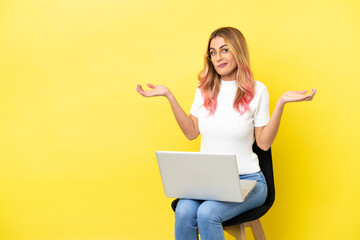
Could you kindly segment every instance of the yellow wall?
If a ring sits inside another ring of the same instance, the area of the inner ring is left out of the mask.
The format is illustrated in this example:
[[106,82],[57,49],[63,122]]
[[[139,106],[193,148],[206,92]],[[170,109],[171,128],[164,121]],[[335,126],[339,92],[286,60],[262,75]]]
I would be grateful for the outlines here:
[[243,32],[248,42],[252,67],[256,79],[267,85],[270,95],[270,112],[274,109],[277,100],[284,91],[317,88],[318,92],[313,102],[293,103],[286,106],[278,136],[272,147],[277,195],[274,206],[262,220],[268,239],[360,239],[359,170],[359,105],[360,5],[357,0],[339,1],[285,1],[187,1],[135,0],[131,1],[91,0],[2,0],[0,4],[0,185],[0,240],[66,240],[173,239],[173,214],[169,200],[164,195],[155,157],[155,150],[199,151],[200,139],[190,142],[183,136],[172,115],[170,107],[165,98],[143,98],[135,90],[137,83],[144,84],[149,82],[168,86],[188,113],[192,102],[197,82],[197,74],[203,65],[202,61],[207,39],[212,31],[221,26],[235,26]]

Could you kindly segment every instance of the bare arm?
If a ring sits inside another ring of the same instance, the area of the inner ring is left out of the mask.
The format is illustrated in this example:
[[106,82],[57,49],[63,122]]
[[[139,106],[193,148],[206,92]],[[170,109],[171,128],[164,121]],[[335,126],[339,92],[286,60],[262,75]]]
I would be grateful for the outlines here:
[[169,90],[169,93],[167,97],[170,103],[175,117],[178,124],[186,137],[190,140],[196,139],[199,134],[198,125],[198,118],[192,115],[188,116],[183,110],[175,98],[175,97]]
[[259,147],[263,150],[267,151],[271,146],[277,134],[280,124],[281,118],[285,104],[288,102],[311,101],[316,93],[316,89],[313,89],[311,94],[305,95],[306,90],[302,91],[292,91],[284,93],[279,99],[272,115],[269,122],[266,126],[260,127],[255,127],[255,135],[256,141]]
[[171,106],[176,120],[182,131],[186,137],[190,140],[196,139],[199,134],[198,123],[198,118],[192,115],[188,116],[181,107],[172,93],[166,86],[147,84],[147,86],[152,89],[145,91],[142,86],[138,84],[136,89],[142,96],[146,97],[163,96],[167,98]]

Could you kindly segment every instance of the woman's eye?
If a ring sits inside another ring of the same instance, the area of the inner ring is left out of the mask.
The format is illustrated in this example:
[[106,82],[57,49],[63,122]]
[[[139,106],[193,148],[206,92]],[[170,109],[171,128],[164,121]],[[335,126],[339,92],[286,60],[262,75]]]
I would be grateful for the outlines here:
[[216,55],[216,52],[215,51],[211,51],[210,54],[211,55]]
[[228,49],[223,49],[222,51],[223,53],[227,53],[228,51]]

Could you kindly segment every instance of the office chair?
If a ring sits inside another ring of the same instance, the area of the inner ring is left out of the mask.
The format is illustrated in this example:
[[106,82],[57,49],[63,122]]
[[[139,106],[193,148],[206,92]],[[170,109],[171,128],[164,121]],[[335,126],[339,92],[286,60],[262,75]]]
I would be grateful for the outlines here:
[[[254,142],[253,147],[253,151],[258,155],[260,168],[264,175],[267,183],[268,190],[268,194],[266,200],[264,204],[239,215],[222,223],[225,231],[232,235],[236,237],[237,240],[246,240],[245,231],[245,227],[251,227],[252,232],[256,240],[266,240],[265,235],[259,218],[261,217],[270,209],[274,202],[275,198],[275,191],[272,160],[271,147],[269,150],[265,151],[261,149],[257,146],[256,142]],[[174,212],[176,208],[177,204],[180,199],[176,199],[170,204]]]

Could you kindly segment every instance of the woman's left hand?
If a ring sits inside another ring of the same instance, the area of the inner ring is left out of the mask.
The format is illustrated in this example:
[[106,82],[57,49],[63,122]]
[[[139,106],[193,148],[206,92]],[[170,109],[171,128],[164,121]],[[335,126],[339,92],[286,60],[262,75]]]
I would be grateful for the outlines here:
[[283,103],[292,102],[309,101],[311,101],[317,91],[317,90],[313,88],[311,93],[307,95],[304,95],[308,92],[307,90],[299,91],[289,91],[284,93],[280,98],[280,101],[281,99]]

